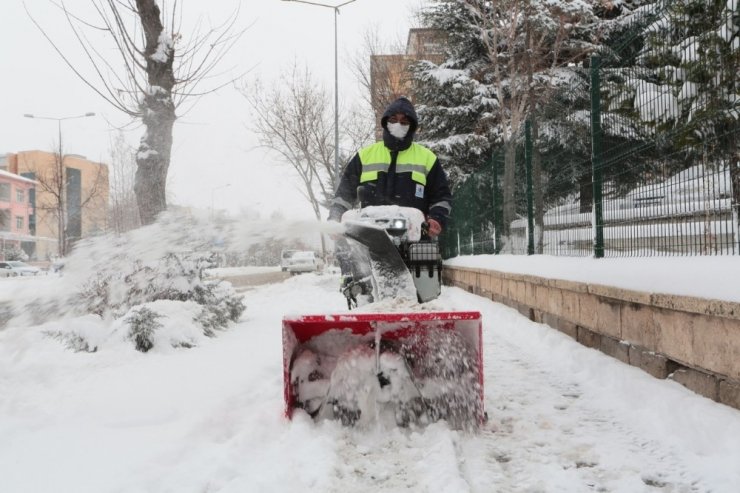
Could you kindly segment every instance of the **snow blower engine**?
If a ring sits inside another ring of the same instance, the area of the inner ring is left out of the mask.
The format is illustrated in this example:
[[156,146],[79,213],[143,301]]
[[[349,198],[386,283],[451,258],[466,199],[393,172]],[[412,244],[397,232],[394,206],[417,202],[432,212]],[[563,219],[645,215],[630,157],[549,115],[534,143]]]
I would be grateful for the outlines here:
[[391,299],[399,297],[416,299],[423,304],[440,296],[442,263],[438,243],[429,238],[423,213],[415,208],[392,206],[375,206],[357,210],[349,210],[342,217],[346,236],[351,240],[340,245],[339,259],[343,269],[342,290],[350,309],[380,299]]

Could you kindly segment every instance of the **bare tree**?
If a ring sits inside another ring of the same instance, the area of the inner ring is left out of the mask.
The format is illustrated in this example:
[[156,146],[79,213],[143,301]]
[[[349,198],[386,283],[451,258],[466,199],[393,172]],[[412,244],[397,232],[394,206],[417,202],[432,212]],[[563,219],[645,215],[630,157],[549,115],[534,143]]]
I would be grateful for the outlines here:
[[[70,59],[32,16],[33,21],[68,65],[85,83],[114,107],[135,119],[141,120],[146,129],[141,139],[136,157],[137,165],[135,189],[140,219],[143,224],[152,223],[158,214],[166,209],[166,181],[170,163],[173,125],[177,117],[176,110],[186,101],[231,83],[233,79],[206,89],[199,89],[244,31],[235,31],[238,11],[223,25],[205,28],[199,23],[187,41],[181,29],[182,11],[178,1],[150,0],[90,0],[97,17],[94,21],[87,20],[69,10],[64,3],[49,2],[61,9],[94,74],[88,78]],[[101,50],[90,37],[101,32],[111,37],[122,63],[113,63],[107,50]]]
[[403,43],[400,39],[389,42],[381,39],[377,28],[370,28],[364,32],[363,49],[356,51],[350,62],[351,69],[358,83],[363,89],[363,99],[368,108],[372,110],[375,117],[377,127],[387,104],[401,96],[408,95],[412,75],[408,69],[411,58],[405,55],[405,48]]
[[112,230],[119,234],[137,228],[141,225],[137,210],[136,197],[134,189],[136,169],[136,152],[125,140],[123,133],[119,131],[111,143],[109,211],[110,223]]
[[[252,129],[258,137],[260,145],[277,153],[285,163],[289,164],[300,180],[300,191],[309,203],[317,219],[321,219],[322,207],[326,208],[334,192],[333,184],[338,182],[339,177],[335,176],[334,161],[333,120],[331,98],[325,89],[314,80],[308,68],[299,69],[296,65],[280,78],[287,82],[282,86],[274,85],[267,89],[260,81],[254,81],[250,86],[246,85],[240,89],[251,107],[255,117],[252,121]],[[344,161],[360,147],[370,140],[372,133],[372,122],[358,110],[340,114],[340,122],[345,150],[339,150]]]

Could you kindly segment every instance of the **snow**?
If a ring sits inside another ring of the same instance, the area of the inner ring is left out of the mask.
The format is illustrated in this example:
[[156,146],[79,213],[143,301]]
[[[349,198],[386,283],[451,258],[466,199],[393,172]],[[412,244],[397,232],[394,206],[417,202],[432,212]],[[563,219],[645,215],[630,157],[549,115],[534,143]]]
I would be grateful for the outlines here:
[[275,272],[279,272],[281,270],[279,266],[245,266],[243,267],[225,267],[206,269],[204,273],[210,277],[225,277],[256,274]]
[[[104,344],[95,352],[72,352],[56,339],[44,336],[50,325],[15,325],[0,331],[0,471],[3,493],[86,492],[380,492],[521,492],[639,492],[662,491],[737,492],[740,477],[740,412],[696,395],[673,381],[662,381],[579,344],[559,332],[520,316],[516,311],[455,288],[444,288],[441,298],[423,306],[427,310],[477,310],[482,312],[487,424],[476,433],[453,431],[442,422],[414,430],[382,427],[344,428],[334,421],[315,422],[298,410],[291,422],[283,416],[281,321],[286,312],[347,315],[337,276],[306,274],[248,291],[244,298],[247,309],[238,323],[195,347],[139,353],[129,344]],[[684,290],[708,296],[735,298],[733,280],[740,271],[740,258],[595,260],[503,256],[454,259],[451,263],[631,285],[646,290]],[[59,330],[111,331],[104,319],[88,316],[50,322]],[[2,280],[3,291],[31,297],[30,284],[50,288],[65,279],[49,277],[27,280]]]
[[150,57],[151,59],[160,63],[166,63],[171,52],[173,47],[173,43],[171,37],[167,32],[163,31],[159,35],[157,48],[155,52]]
[[547,278],[610,286],[644,292],[691,296],[729,301],[740,302],[740,290],[737,286],[737,281],[740,277],[740,257],[734,256],[621,258],[605,258],[601,259],[587,258],[559,257],[544,255],[476,255],[455,257],[446,261],[444,265],[472,268],[480,268],[498,271],[531,275]]

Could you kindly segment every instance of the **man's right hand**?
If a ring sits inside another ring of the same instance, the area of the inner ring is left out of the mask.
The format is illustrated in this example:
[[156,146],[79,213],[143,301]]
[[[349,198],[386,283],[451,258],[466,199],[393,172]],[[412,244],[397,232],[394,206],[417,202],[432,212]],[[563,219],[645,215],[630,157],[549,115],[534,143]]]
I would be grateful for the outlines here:
[[436,220],[432,218],[427,218],[428,229],[428,233],[430,237],[435,237],[440,235],[442,231],[442,227],[440,223]]

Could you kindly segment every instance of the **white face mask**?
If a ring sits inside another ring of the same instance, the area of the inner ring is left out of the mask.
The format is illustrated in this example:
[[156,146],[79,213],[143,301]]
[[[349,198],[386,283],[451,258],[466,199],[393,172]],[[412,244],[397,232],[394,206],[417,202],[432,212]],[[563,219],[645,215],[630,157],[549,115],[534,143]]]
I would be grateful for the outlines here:
[[411,125],[404,125],[400,123],[387,123],[387,128],[390,134],[398,139],[403,139],[407,134]]

